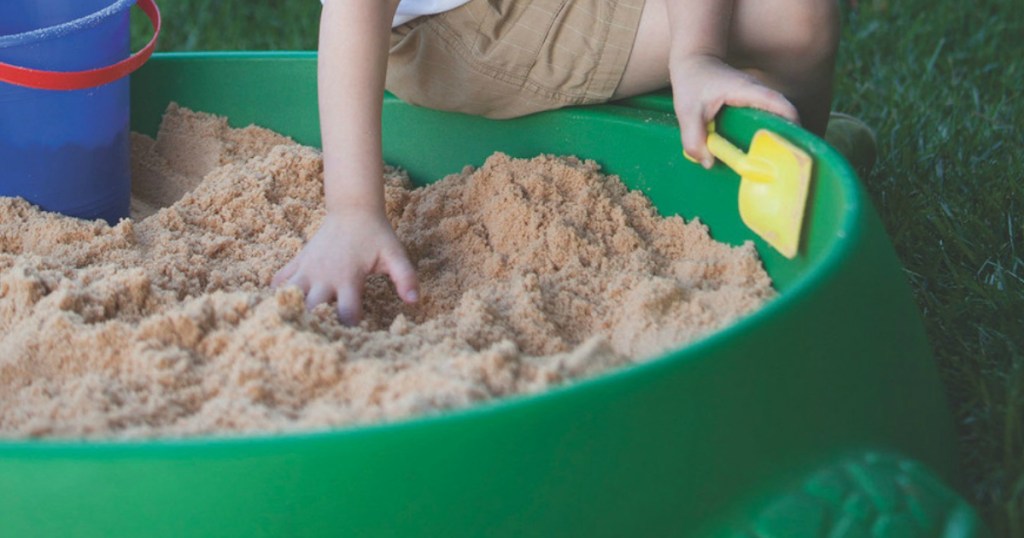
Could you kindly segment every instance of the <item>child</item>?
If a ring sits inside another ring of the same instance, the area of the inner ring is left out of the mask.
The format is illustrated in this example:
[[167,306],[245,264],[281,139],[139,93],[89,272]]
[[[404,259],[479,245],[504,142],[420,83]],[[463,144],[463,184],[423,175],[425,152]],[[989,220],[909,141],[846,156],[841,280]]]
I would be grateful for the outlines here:
[[336,299],[339,319],[346,324],[359,323],[365,278],[371,273],[388,273],[403,301],[415,303],[419,295],[416,273],[385,216],[382,177],[381,112],[384,87],[409,103],[497,118],[508,118],[569,105],[599,103],[671,86],[685,151],[709,168],[714,162],[705,145],[706,125],[724,105],[753,107],[773,112],[823,136],[829,119],[834,63],[839,33],[837,0],[325,0],[320,22],[319,93],[327,215],[321,227],[299,254],[275,275],[272,285],[296,285],[304,291],[308,308]]

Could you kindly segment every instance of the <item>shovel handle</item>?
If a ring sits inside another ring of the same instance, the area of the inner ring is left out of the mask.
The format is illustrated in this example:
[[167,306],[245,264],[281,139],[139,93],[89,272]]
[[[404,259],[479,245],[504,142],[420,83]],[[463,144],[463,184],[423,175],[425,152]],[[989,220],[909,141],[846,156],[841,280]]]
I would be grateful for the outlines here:
[[709,151],[719,160],[738,173],[744,168],[748,157],[744,152],[716,132],[710,131],[706,140]]
[[707,140],[707,147],[712,154],[744,179],[759,182],[769,183],[773,180],[774,168],[770,163],[762,159],[752,157],[745,153],[716,132],[709,129],[709,134]]

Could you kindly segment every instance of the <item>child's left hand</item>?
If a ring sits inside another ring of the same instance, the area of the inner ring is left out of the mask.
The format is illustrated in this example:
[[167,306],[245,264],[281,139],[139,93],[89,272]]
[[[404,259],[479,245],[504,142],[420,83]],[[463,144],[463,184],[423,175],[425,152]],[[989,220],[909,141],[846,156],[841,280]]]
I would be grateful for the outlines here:
[[718,113],[724,105],[751,107],[771,112],[794,122],[799,122],[798,110],[782,94],[764,85],[751,75],[730,66],[720,59],[710,55],[694,54],[672,59],[670,63],[670,75],[674,98],[674,108],[679,121],[684,151],[708,169],[714,164],[714,158],[706,147],[706,126]]

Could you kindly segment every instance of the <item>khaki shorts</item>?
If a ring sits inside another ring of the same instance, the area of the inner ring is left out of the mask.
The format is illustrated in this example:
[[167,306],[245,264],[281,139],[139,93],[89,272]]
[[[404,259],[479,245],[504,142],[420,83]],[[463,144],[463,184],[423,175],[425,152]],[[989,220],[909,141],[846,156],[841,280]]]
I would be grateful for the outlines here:
[[406,102],[437,109],[462,112],[496,118],[508,118],[566,106],[605,102],[611,98],[621,79],[633,45],[644,0],[473,0],[448,12],[416,19],[392,30],[386,88]]

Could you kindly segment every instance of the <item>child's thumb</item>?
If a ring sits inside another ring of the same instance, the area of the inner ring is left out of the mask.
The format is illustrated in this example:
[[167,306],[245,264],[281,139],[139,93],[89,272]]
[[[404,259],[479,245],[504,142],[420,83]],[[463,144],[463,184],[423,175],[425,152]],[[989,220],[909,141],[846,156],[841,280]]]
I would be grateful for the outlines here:
[[700,163],[704,168],[709,169],[714,163],[714,159],[707,147],[707,135],[705,123],[699,114],[693,114],[692,117],[679,117],[682,143],[685,154],[692,159]]

